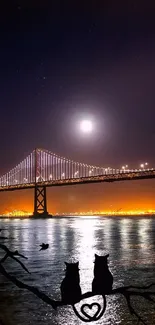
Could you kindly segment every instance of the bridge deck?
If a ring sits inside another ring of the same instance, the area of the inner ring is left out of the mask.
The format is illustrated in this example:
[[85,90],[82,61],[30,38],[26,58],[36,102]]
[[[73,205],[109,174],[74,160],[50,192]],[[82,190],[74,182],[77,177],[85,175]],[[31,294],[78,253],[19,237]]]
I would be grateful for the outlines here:
[[24,189],[28,189],[35,188],[36,184],[38,186],[47,186],[45,187],[58,186],[72,185],[83,184],[94,183],[105,182],[109,182],[124,181],[131,180],[150,179],[155,178],[155,169],[150,169],[152,170],[138,171],[126,172],[114,174],[110,174],[94,176],[87,177],[75,178],[56,180],[52,180],[39,182],[35,183],[35,182],[30,183],[18,184],[6,186],[0,186],[0,192],[5,191],[11,191]]

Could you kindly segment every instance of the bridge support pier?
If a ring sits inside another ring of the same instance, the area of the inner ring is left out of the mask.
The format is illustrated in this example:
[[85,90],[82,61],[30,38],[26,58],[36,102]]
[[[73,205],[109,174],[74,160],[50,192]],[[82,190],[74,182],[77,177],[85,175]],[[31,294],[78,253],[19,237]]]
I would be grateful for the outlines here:
[[36,184],[34,191],[34,209],[33,216],[36,217],[48,217],[47,207],[46,192],[46,186],[37,186]]

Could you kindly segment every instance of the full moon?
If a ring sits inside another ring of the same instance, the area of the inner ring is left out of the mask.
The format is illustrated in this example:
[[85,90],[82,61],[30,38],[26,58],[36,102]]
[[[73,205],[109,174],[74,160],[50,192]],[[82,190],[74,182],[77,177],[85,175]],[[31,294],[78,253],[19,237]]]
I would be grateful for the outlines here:
[[90,133],[92,131],[93,127],[92,122],[89,120],[83,120],[82,122],[81,120],[80,127],[81,131],[85,133]]

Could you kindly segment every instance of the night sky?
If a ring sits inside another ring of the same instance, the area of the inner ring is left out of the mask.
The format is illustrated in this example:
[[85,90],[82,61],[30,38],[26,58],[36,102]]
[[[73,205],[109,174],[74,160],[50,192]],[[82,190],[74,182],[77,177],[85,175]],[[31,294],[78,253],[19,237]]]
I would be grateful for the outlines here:
[[[0,134],[0,174],[7,172],[21,161],[36,147],[42,147],[63,156],[79,161],[94,165],[109,166],[118,168],[125,164],[137,168],[141,162],[148,161],[151,168],[155,166],[154,146],[155,142],[155,21],[155,1],[106,1],[102,0],[64,1],[38,1],[29,0],[13,1],[1,3],[0,18],[0,114],[1,121]],[[108,208],[112,205],[114,209],[136,207],[155,208],[155,184],[154,180],[116,184],[99,184],[48,190],[49,208],[55,212]],[[33,191],[14,192],[0,194],[2,211],[8,208],[33,208]],[[90,118],[94,121],[94,131],[89,135],[85,136],[81,134],[77,127],[79,119]]]

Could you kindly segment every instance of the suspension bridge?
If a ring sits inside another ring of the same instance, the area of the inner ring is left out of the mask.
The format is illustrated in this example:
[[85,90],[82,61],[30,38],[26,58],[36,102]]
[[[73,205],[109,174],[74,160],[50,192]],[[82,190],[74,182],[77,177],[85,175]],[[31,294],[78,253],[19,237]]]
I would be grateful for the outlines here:
[[112,182],[130,180],[146,179],[155,178],[155,168],[124,170],[126,169],[117,169],[94,166],[78,162],[73,161],[64,157],[61,157],[49,151],[42,149],[36,149],[16,166],[4,175],[0,177],[0,191],[10,191],[34,188],[34,217],[39,215],[48,216],[46,194],[46,187],[53,186],[57,186],[81,184],[103,182]]

